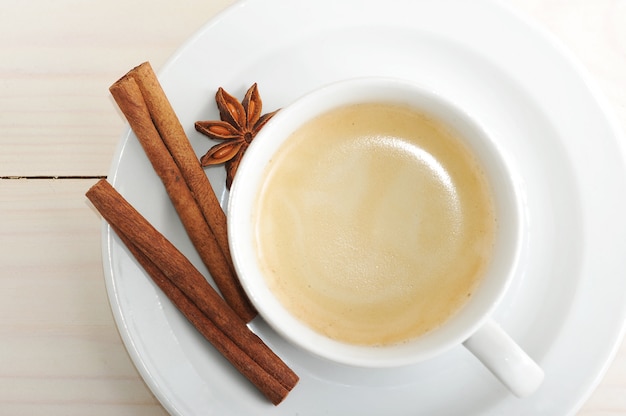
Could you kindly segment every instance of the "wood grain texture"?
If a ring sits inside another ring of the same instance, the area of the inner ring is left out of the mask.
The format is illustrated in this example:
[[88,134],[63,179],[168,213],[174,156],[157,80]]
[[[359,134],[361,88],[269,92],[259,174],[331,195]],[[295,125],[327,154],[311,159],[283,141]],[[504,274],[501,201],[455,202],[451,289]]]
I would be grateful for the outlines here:
[[0,15],[0,177],[13,175],[22,176],[70,175],[89,176],[106,174],[116,145],[123,131],[124,120],[109,95],[108,87],[125,72],[142,61],[150,60],[157,71],[173,52],[208,19],[230,4],[233,0],[135,1],[131,2],[62,0],[53,2],[38,0],[21,1],[11,0],[3,3]]
[[0,248],[0,263],[2,267],[0,280],[0,415],[68,415],[72,414],[107,415],[161,415],[166,414],[140,378],[127,354],[113,320],[104,284],[100,245],[101,222],[99,217],[85,200],[85,192],[96,181],[79,179],[75,180],[0,180]]
[[[0,415],[114,415],[159,416],[167,415],[136,372],[115,327],[105,291],[101,257],[100,218],[87,203],[83,194],[96,180],[82,178],[106,175],[116,146],[126,125],[109,94],[108,87],[121,75],[141,61],[150,61],[157,71],[182,42],[219,11],[231,4],[234,0],[133,1],[80,1],[6,0],[0,12],[0,177],[63,177],[69,179],[0,179],[0,381]],[[626,130],[626,0],[503,0],[534,19],[572,51],[604,93],[622,128]],[[626,347],[624,343],[597,388],[579,412],[580,416],[626,416]]]

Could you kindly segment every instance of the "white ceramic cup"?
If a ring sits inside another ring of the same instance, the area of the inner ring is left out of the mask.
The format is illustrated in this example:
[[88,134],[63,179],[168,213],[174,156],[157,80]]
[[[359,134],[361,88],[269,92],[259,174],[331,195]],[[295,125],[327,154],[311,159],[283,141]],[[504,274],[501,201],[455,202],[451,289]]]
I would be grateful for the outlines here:
[[[519,260],[523,228],[521,200],[511,173],[497,145],[483,128],[454,103],[432,91],[405,81],[386,78],[360,78],[335,83],[311,92],[283,109],[262,129],[248,149],[240,165],[231,189],[228,207],[228,230],[233,260],[243,287],[262,317],[280,334],[293,343],[314,354],[339,363],[363,367],[391,367],[412,364],[437,356],[456,346],[463,344],[518,397],[526,396],[537,390],[543,379],[543,371],[490,317],[512,281]],[[270,290],[259,266],[255,249],[253,215],[256,200],[269,160],[291,134],[306,122],[334,108],[365,102],[384,102],[410,105],[436,117],[460,133],[481,164],[492,188],[498,225],[492,262],[481,283],[464,308],[438,328],[399,345],[368,347],[344,343],[329,338],[313,330],[290,314]]]

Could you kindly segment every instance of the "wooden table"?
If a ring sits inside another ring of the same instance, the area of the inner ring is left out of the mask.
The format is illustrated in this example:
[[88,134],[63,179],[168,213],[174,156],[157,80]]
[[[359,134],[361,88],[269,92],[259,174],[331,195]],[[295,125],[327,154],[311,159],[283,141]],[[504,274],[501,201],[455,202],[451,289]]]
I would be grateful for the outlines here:
[[[230,4],[231,0],[187,0],[179,2],[132,1],[10,0],[3,3],[0,15],[0,271],[0,415],[162,415],[166,413],[140,378],[128,356],[113,321],[104,285],[101,257],[100,218],[86,202],[84,191],[107,173],[117,143],[125,123],[107,91],[110,84],[134,65],[149,59],[157,71],[181,43],[213,15]],[[626,129],[626,0],[507,0],[536,19],[565,43],[587,68],[606,95],[622,126]],[[586,416],[626,415],[626,348],[624,344],[597,389],[578,414]]]

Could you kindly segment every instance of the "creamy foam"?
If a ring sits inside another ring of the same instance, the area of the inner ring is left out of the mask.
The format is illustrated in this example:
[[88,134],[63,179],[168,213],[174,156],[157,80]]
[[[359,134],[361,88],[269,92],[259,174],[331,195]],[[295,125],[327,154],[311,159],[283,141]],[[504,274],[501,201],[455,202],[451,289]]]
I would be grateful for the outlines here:
[[476,159],[453,132],[440,122],[409,108],[378,103],[354,105],[331,111],[308,123],[293,134],[270,162],[257,202],[255,216],[256,245],[260,264],[272,290],[287,309],[314,329],[332,338],[354,344],[379,345],[395,343],[418,336],[440,325],[464,305],[480,281],[490,259],[495,233],[494,208],[488,184]]

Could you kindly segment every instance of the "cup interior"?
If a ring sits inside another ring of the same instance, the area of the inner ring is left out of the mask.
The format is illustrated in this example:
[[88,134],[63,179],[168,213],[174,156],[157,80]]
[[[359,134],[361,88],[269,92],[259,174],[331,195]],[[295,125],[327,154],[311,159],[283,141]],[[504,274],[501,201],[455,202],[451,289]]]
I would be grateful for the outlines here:
[[[231,189],[228,207],[228,230],[233,260],[243,287],[262,317],[280,334],[293,343],[312,353],[339,363],[364,367],[392,367],[414,363],[433,357],[463,342],[486,321],[504,294],[513,277],[519,257],[522,221],[519,197],[515,182],[498,145],[468,113],[435,91],[401,80],[385,78],[363,78],[334,83],[312,92],[279,111],[259,133],[248,149],[240,165]],[[494,250],[491,263],[481,283],[466,305],[456,314],[440,327],[414,339],[396,345],[372,347],[342,343],[320,334],[295,318],[288,312],[269,289],[258,265],[254,244],[254,227],[252,215],[258,192],[261,186],[265,170],[272,156],[296,129],[308,121],[334,108],[365,102],[375,102],[408,105],[437,118],[459,133],[482,166],[491,188],[494,200],[497,225]]]

